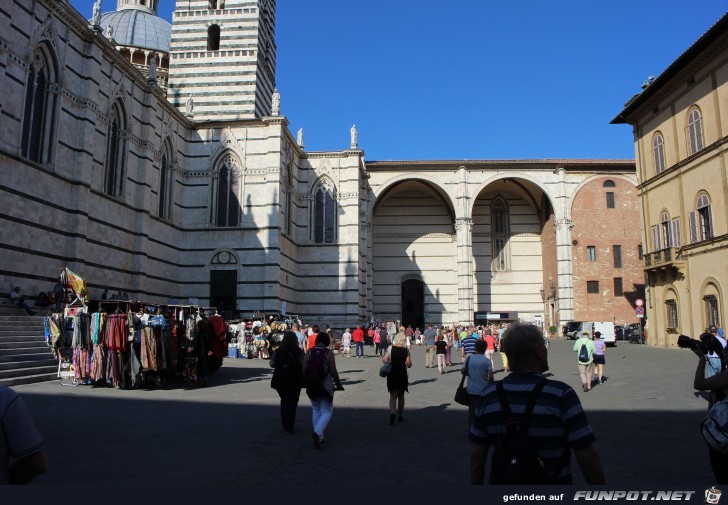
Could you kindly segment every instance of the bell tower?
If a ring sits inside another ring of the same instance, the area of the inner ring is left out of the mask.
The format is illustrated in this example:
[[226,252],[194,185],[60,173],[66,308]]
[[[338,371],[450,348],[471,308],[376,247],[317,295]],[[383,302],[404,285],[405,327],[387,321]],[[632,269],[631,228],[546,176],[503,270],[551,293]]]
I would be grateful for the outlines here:
[[276,48],[274,39],[275,19],[275,0],[177,0],[172,25],[168,95],[170,102],[194,121],[210,121],[254,119],[271,115],[271,101],[275,85]]

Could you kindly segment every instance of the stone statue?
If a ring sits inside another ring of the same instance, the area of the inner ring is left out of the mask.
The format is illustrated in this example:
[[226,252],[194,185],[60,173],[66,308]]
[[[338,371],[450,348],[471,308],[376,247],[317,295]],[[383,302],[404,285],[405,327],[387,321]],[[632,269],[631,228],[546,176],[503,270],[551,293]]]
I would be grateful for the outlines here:
[[297,133],[297,144],[302,148],[304,148],[303,133],[303,128],[300,128]]
[[99,26],[100,22],[101,14],[101,0],[95,0],[97,1],[93,4],[93,8],[92,25],[95,26]]
[[186,103],[186,108],[185,115],[188,116],[193,116],[193,108],[194,106],[192,97],[189,97]]
[[355,125],[353,125],[351,129],[351,149],[357,149],[358,145],[357,140],[358,135],[357,130]]
[[113,36],[113,26],[110,24],[108,24],[106,30],[106,37],[110,40],[112,40]]
[[280,112],[280,95],[277,89],[274,89],[274,92],[272,96],[272,108],[271,115],[274,116],[279,116]]
[[157,56],[156,53],[153,53],[150,60],[150,65],[149,76],[148,80],[151,81],[156,81],[157,60]]

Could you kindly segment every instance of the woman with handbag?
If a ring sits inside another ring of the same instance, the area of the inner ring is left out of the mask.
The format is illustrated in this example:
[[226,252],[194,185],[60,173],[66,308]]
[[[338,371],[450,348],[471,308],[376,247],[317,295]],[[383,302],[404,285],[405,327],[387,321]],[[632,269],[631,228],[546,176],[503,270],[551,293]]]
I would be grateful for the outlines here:
[[280,411],[284,434],[289,435],[294,434],[295,417],[301,390],[305,382],[303,371],[304,354],[299,345],[297,335],[291,331],[286,331],[280,345],[273,354],[269,362],[274,371],[271,385],[278,393],[280,397]]
[[461,371],[463,375],[467,377],[467,391],[469,400],[468,405],[468,427],[470,427],[478,400],[483,394],[489,383],[493,381],[493,373],[492,362],[485,355],[487,344],[483,339],[477,339],[475,345],[475,353],[468,356],[463,364]]
[[405,402],[404,397],[405,392],[408,392],[408,375],[407,368],[412,367],[412,362],[410,353],[406,347],[406,336],[402,327],[400,331],[394,339],[393,344],[389,350],[382,358],[383,363],[391,362],[391,370],[387,376],[387,388],[390,394],[389,406],[390,416],[390,425],[394,425],[397,418],[399,422],[404,422],[403,415],[403,411]]

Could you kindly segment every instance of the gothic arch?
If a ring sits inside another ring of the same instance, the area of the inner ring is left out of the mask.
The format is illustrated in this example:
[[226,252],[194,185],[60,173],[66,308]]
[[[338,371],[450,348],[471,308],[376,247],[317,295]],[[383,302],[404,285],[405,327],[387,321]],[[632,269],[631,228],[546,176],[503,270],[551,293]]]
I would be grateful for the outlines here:
[[233,151],[224,151],[215,159],[211,174],[211,212],[210,219],[212,224],[221,227],[237,227],[240,223],[240,215],[243,208],[239,198],[242,194],[240,161]]
[[310,216],[310,238],[312,242],[324,244],[329,243],[335,243],[338,239],[338,197],[336,185],[332,179],[327,175],[323,175],[316,180],[311,189],[309,214]]
[[236,251],[230,248],[220,248],[215,250],[210,259],[208,266],[212,269],[225,269],[233,267],[237,268],[240,264],[240,259]]
[[44,164],[52,162],[55,143],[56,124],[58,124],[57,103],[57,93],[60,86],[59,63],[56,52],[52,44],[45,40],[41,40],[31,51],[27,67],[21,136],[21,155],[29,160]]
[[[532,183],[545,195],[553,209],[557,210],[557,207],[554,202],[554,197],[547,191],[542,182],[531,176],[520,171],[517,175],[509,174],[507,173],[497,174],[489,178],[479,185],[476,188],[471,194],[469,210],[469,216],[465,217],[472,217],[474,207],[479,195],[491,185],[498,181],[508,179],[516,180],[521,179]],[[535,201],[529,191],[524,189],[531,198],[531,203],[534,204],[536,211],[539,207],[538,202]]]

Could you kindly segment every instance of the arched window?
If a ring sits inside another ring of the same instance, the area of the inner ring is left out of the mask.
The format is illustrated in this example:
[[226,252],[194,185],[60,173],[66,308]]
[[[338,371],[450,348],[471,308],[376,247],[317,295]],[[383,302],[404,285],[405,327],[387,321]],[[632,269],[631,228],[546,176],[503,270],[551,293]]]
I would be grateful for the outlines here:
[[[606,191],[606,208],[615,208],[615,191]],[[606,180],[603,184],[603,188],[615,188],[616,184],[611,180]]]
[[285,214],[284,216],[285,222],[285,233],[290,236],[292,228],[292,222],[293,218],[292,214],[293,210],[293,190],[294,186],[291,166],[289,165],[286,170],[285,195],[285,206],[284,210]]
[[335,190],[332,183],[327,179],[323,179],[314,191],[313,214],[313,238],[315,243],[333,243],[336,239],[336,207]]
[[661,243],[664,248],[668,248],[673,246],[673,242],[671,230],[671,222],[670,217],[667,211],[663,211],[661,218],[660,228],[661,236]]
[[174,179],[173,172],[170,166],[172,157],[171,154],[171,146],[168,139],[164,144],[160,166],[159,189],[158,197],[159,195],[158,216],[163,219],[168,219],[172,217],[173,195]]
[[126,154],[126,131],[127,127],[126,114],[120,100],[116,100],[112,106],[109,118],[109,123],[107,131],[107,150],[104,185],[104,192],[112,196],[118,197],[122,196],[123,192],[124,173]]
[[664,140],[662,134],[658,132],[654,135],[653,140],[653,154],[655,170],[655,173],[658,174],[665,170],[666,166],[665,161]]
[[492,204],[491,209],[491,226],[492,248],[492,271],[505,271],[510,269],[508,249],[508,244],[510,233],[509,215],[507,205],[502,198],[496,198]]
[[688,127],[689,147],[691,155],[703,149],[704,145],[704,142],[702,126],[702,116],[699,108],[695,107],[689,112]]
[[238,196],[238,180],[239,168],[236,160],[232,155],[228,155],[223,158],[218,170],[218,179],[216,199],[216,214],[215,225],[223,227],[231,227],[238,226],[241,205]]
[[207,48],[208,51],[215,51],[219,50],[220,46],[220,26],[212,24],[208,29]]
[[51,161],[51,150],[54,134],[55,106],[56,98],[52,88],[57,82],[56,66],[52,54],[45,45],[40,45],[33,51],[28,74],[26,86],[21,145],[21,154],[32,162],[47,163]]

